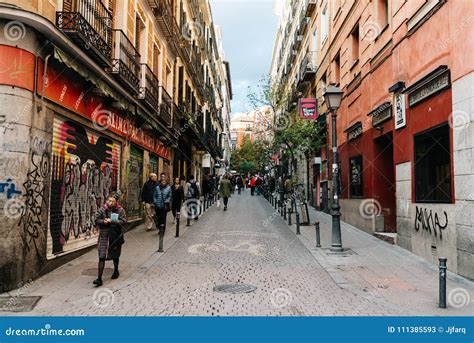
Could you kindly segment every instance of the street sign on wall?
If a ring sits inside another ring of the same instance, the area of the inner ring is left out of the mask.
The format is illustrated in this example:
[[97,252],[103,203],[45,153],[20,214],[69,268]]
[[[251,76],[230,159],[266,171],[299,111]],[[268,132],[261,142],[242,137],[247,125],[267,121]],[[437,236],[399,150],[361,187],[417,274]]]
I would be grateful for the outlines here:
[[300,118],[304,119],[315,120],[317,119],[317,101],[316,99],[308,98],[301,98],[299,101],[299,108]]

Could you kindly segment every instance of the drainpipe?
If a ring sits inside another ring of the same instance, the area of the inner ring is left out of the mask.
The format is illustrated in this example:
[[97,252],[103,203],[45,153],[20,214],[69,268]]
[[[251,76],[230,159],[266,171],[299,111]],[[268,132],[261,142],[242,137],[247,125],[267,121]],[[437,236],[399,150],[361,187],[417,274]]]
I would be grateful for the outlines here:
[[[39,113],[43,108],[44,100],[45,84],[46,84],[47,71],[49,59],[52,55],[52,53],[51,53],[46,56],[44,63],[43,75],[42,80],[42,87],[40,104],[37,108],[37,112]],[[37,75],[35,75],[35,82],[36,84]],[[35,73],[37,73],[37,66],[36,69]],[[35,87],[35,91],[36,93],[36,89]]]

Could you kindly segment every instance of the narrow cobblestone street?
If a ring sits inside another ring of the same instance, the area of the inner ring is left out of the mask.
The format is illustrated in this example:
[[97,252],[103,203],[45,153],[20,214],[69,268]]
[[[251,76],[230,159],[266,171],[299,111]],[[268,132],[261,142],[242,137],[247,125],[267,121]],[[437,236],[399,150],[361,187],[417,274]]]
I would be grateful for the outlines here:
[[[7,315],[163,315],[179,316],[183,315],[214,316],[282,315],[289,316],[312,315],[419,315],[434,314],[453,315],[468,314],[473,307],[451,308],[443,311],[436,308],[436,271],[420,264],[417,271],[425,273],[423,280],[434,280],[429,292],[422,291],[424,283],[416,285],[417,275],[412,275],[402,281],[394,272],[393,278],[399,297],[383,292],[390,280],[385,277],[385,285],[379,285],[379,291],[362,286],[354,275],[364,276],[371,266],[363,266],[364,260],[360,251],[353,256],[337,258],[354,259],[356,265],[340,266],[337,274],[330,264],[332,257],[311,248],[311,227],[302,228],[302,235],[298,237],[263,197],[251,197],[248,191],[244,194],[232,196],[227,212],[213,206],[188,228],[182,223],[181,238],[174,238],[174,227],[169,220],[164,254],[156,252],[158,237],[156,232],[146,232],[141,225],[127,234],[121,261],[121,275],[119,280],[109,280],[110,272],[106,277],[104,286],[95,290],[91,283],[95,274],[97,253],[96,249],[33,282],[22,290],[22,295],[35,295],[43,297],[32,312],[1,313]],[[214,292],[212,288],[222,284],[247,284],[257,287],[254,292],[234,294]],[[375,239],[373,246],[390,259],[388,252],[397,248],[359,231],[358,247],[363,240]],[[449,282],[473,291],[473,284],[458,277]],[[324,248],[330,230],[321,218]],[[431,297],[421,308],[413,299]],[[344,270],[350,271],[344,282],[340,277]],[[348,237],[348,229],[344,228],[344,237]]]

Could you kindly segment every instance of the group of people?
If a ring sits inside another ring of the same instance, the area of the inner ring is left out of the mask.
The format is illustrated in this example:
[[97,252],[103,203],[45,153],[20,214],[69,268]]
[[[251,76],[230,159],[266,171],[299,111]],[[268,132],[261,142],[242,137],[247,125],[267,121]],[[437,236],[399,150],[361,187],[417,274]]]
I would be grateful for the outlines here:
[[[163,243],[166,227],[167,213],[171,211],[175,221],[178,213],[185,202],[192,199],[201,199],[201,187],[192,174],[187,181],[184,176],[174,178],[171,186],[165,173],[161,173],[159,181],[157,174],[151,173],[142,188],[141,198],[145,211],[145,226],[147,231],[153,231],[155,226],[159,233],[159,247],[158,252],[163,252]],[[112,279],[117,279],[119,275],[119,262],[127,221],[125,210],[118,202],[120,195],[113,193],[108,196],[105,205],[97,212],[95,223],[99,229],[98,246],[99,257],[98,272],[98,278],[92,282],[98,287],[103,284],[102,278],[106,260],[113,260],[114,268]],[[263,177],[256,175],[246,178],[240,175],[231,175],[227,173],[218,177],[210,175],[206,175],[203,180],[202,194],[205,200],[213,196],[218,192],[223,201],[223,210],[227,211],[229,199],[236,189],[240,195],[246,187],[251,189],[251,196],[256,192],[258,196],[262,193],[262,187],[266,187],[273,192],[276,186],[276,181],[274,177]],[[284,183],[284,188],[289,190],[291,183],[288,178]],[[196,221],[199,217],[199,213],[189,213]],[[194,207],[191,211],[197,211]]]

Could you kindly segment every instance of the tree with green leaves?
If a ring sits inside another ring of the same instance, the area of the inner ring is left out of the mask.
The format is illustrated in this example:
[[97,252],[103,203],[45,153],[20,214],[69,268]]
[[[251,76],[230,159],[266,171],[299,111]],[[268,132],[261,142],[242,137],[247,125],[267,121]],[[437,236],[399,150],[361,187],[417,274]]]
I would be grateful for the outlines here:
[[264,142],[253,142],[247,137],[245,137],[239,149],[233,152],[231,156],[231,168],[243,174],[259,172],[263,172],[265,168],[270,162],[270,147],[268,143]]

